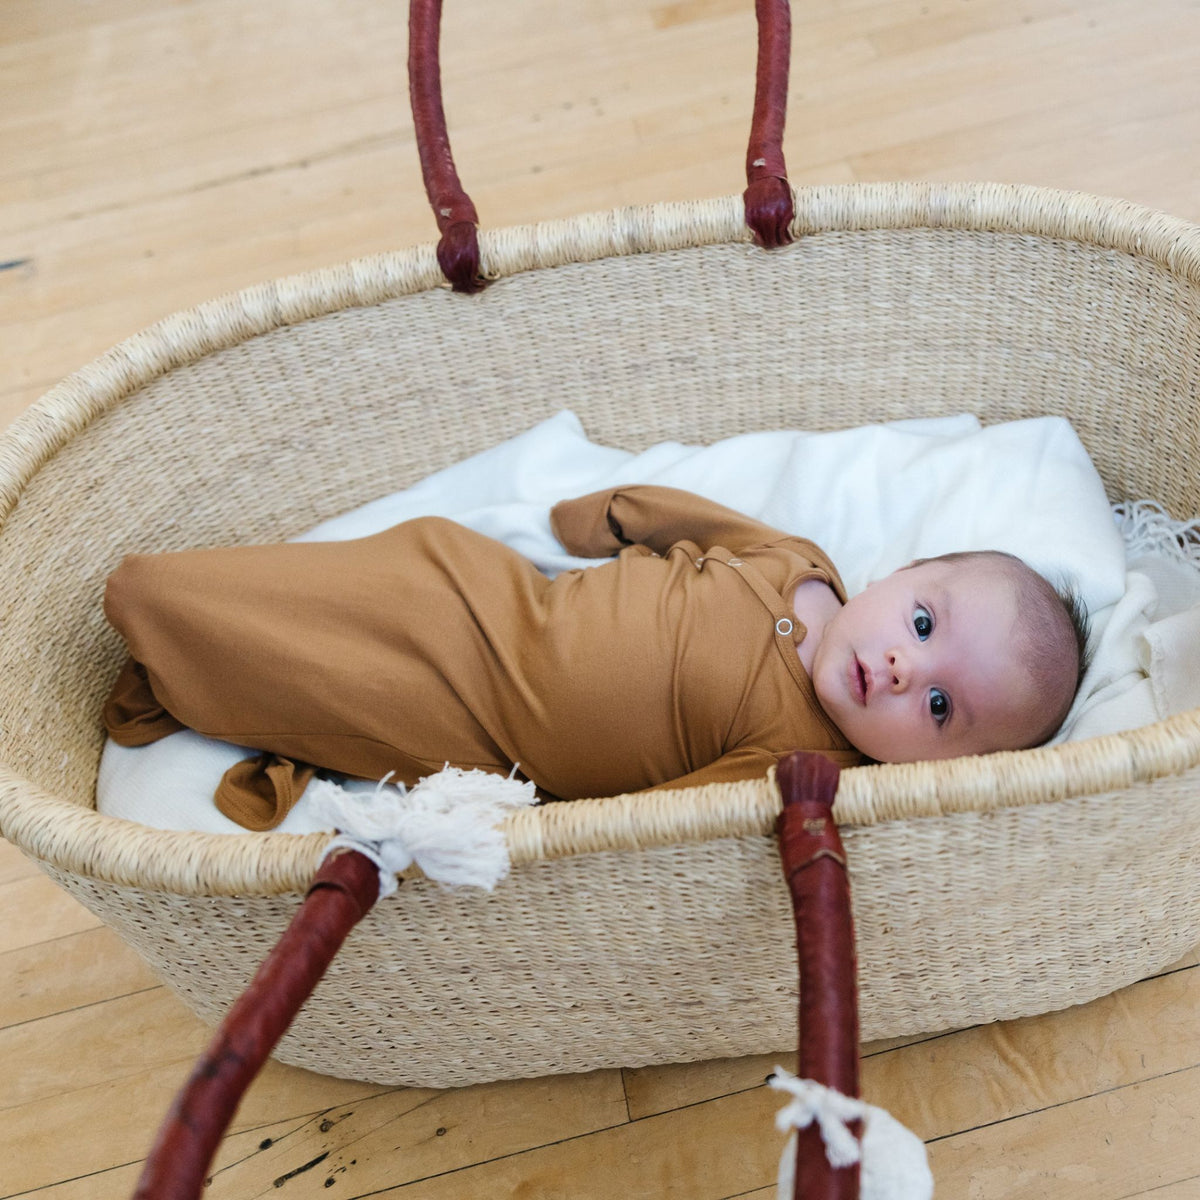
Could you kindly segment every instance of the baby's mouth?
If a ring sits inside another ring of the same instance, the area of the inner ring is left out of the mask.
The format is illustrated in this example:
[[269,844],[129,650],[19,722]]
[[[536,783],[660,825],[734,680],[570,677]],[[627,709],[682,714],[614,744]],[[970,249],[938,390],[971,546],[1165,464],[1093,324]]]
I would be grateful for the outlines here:
[[851,675],[852,685],[855,699],[861,705],[865,705],[870,692],[871,678],[870,672],[858,658],[854,656]]

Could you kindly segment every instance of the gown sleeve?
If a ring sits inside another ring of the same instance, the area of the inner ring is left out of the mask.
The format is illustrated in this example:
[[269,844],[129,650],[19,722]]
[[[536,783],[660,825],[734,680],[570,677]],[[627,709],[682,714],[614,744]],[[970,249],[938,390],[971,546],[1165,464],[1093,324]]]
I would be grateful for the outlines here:
[[724,506],[680,489],[651,485],[635,485],[604,490],[555,504],[550,515],[553,532],[569,553],[592,558],[614,555],[626,546],[640,543],[661,556],[678,542],[689,541],[706,550],[718,545],[734,552],[794,536]]
[[644,791],[662,791],[718,783],[736,782],[763,777],[781,756],[756,747],[743,746],[731,750],[712,762],[684,776],[655,785]]
[[[707,765],[676,779],[666,781],[643,790],[649,792],[678,789],[710,784],[736,782],[764,777],[770,769],[791,751],[774,752],[752,746],[742,746],[733,749]],[[860,765],[864,757],[852,748],[844,750],[824,749],[818,751],[844,768]],[[796,749],[807,749],[799,745]]]

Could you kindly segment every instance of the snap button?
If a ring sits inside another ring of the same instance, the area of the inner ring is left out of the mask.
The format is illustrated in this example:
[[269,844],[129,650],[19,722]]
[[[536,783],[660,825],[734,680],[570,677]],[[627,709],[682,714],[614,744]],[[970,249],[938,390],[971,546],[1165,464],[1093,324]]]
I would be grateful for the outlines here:
[[775,625],[775,629],[778,634],[786,636],[791,634],[793,630],[793,622],[788,618],[784,617],[779,619]]

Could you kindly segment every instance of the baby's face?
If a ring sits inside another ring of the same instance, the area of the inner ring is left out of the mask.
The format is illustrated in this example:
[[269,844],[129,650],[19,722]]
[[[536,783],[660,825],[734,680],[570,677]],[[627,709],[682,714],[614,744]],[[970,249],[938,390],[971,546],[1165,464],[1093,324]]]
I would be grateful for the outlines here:
[[812,681],[821,705],[853,745],[872,759],[890,762],[945,758],[1027,746],[1042,726],[1044,713],[1013,641],[1020,618],[1014,588],[1001,571],[976,564],[930,562],[898,571],[851,598],[826,626],[813,660]]

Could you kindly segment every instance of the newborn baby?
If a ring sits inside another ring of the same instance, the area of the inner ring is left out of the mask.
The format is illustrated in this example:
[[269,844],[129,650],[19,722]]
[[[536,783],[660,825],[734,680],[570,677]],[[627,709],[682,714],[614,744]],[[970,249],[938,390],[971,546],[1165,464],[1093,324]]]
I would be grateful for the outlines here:
[[356,541],[296,543],[127,557],[109,581],[104,608],[132,652],[105,707],[105,725],[118,744],[141,745],[183,728],[266,752],[227,771],[215,798],[222,812],[250,828],[270,828],[285,816],[316,768],[412,783],[446,764],[507,773],[516,766],[548,798],[566,799],[755,777],[792,749],[817,750],[846,765],[867,758],[895,761],[1021,748],[1046,740],[1063,720],[1079,681],[1086,634],[1078,607],[1014,557],[992,552],[923,560],[875,583],[848,603],[837,571],[817,545],[685,492],[637,485],[560,502],[550,514],[555,534],[570,553],[615,560],[548,579],[509,547],[442,518],[421,518]]

